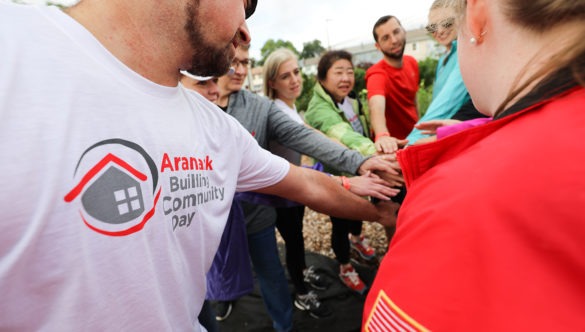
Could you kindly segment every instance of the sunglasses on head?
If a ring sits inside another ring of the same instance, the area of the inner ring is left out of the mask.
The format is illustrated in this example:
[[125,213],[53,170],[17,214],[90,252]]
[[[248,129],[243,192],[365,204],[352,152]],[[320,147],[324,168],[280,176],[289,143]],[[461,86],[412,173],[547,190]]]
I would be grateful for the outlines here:
[[250,0],[245,10],[245,16],[247,20],[254,12],[255,12],[257,4],[257,0]]
[[432,33],[431,34],[436,32],[441,28],[445,29],[449,29],[453,26],[455,22],[455,18],[451,17],[444,20],[438,23],[434,23],[430,24],[425,27],[428,33]]

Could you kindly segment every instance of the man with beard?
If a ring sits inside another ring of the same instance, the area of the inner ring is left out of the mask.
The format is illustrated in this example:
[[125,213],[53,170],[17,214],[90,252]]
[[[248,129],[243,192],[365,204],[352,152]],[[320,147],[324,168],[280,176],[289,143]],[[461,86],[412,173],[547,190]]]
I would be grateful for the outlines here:
[[220,75],[227,71],[238,44],[249,44],[250,38],[245,22],[256,6],[256,0],[175,0],[85,0],[63,11],[53,6],[31,6],[0,2],[0,120],[0,154],[5,157],[0,165],[0,289],[2,296],[0,330],[18,331],[201,331],[197,319],[205,294],[205,275],[217,250],[234,192],[255,190],[285,197],[341,217],[388,221],[390,204],[374,205],[350,193],[324,174],[293,166],[261,149],[252,137],[237,122],[199,95],[178,84],[181,69],[189,69],[201,75]]
[[388,15],[380,18],[374,25],[373,32],[376,48],[383,53],[383,59],[368,69],[366,73],[366,77],[368,96],[368,103],[371,115],[371,125],[375,136],[374,140],[376,148],[379,152],[392,153],[396,151],[398,147],[406,143],[405,138],[410,133],[418,119],[416,96],[419,85],[419,71],[417,62],[413,57],[403,55],[406,42],[406,32],[397,18],[393,16]]

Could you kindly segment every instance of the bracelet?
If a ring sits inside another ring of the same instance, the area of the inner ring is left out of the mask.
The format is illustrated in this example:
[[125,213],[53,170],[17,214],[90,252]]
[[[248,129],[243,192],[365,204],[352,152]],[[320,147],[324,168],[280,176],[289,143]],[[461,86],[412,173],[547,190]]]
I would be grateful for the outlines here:
[[343,176],[340,176],[342,185],[346,190],[350,190],[351,186],[351,185],[347,177]]
[[382,137],[390,137],[390,136],[389,132],[382,132],[380,133],[375,135],[375,139],[374,142],[376,142]]

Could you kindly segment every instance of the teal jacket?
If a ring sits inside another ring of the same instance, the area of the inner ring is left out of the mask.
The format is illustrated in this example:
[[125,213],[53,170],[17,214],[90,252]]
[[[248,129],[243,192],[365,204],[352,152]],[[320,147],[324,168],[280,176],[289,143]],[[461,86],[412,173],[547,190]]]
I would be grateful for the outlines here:
[[336,104],[331,97],[323,88],[320,83],[316,83],[313,89],[313,96],[309,103],[305,116],[306,123],[330,137],[342,143],[350,149],[360,152],[364,156],[369,156],[375,154],[376,150],[373,142],[369,137],[370,129],[368,112],[359,103],[356,99],[351,99],[354,111],[359,118],[363,128],[366,132],[367,137],[355,131],[349,122],[345,117],[342,110],[338,108]]
[[[449,119],[466,103],[471,99],[462,78],[457,55],[457,41],[454,40],[450,52],[440,58],[437,66],[435,83],[434,83],[432,100],[425,114],[417,123],[439,119]],[[413,144],[420,139],[426,137],[420,130],[414,128],[407,137],[409,146]]]

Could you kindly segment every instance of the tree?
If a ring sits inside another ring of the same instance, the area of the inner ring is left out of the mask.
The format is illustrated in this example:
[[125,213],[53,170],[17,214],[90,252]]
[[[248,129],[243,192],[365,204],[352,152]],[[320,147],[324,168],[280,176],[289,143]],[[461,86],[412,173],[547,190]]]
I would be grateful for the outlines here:
[[312,97],[313,93],[313,88],[316,83],[316,79],[314,75],[307,75],[303,72],[301,72],[303,80],[303,85],[301,95],[297,99],[295,103],[296,107],[299,112],[303,112],[307,110],[309,102]]
[[[48,5],[51,5],[59,7],[61,9],[65,9],[68,7],[62,4],[58,1],[56,2],[48,0],[43,1]],[[11,2],[19,4],[27,4],[31,3],[30,1],[18,0],[11,0]]]
[[68,7],[62,4],[50,1],[49,2],[48,0],[47,5],[53,5],[58,7],[62,9],[66,9]]
[[420,77],[420,82],[422,86],[426,87],[430,87],[434,84],[435,74],[436,69],[438,62],[438,60],[434,58],[429,57],[418,62]]
[[300,55],[298,51],[290,41],[285,41],[281,39],[276,40],[272,39],[268,39],[265,43],[261,49],[261,59],[256,63],[260,66],[264,66],[263,65],[266,59],[273,51],[279,48],[287,48],[294,52],[296,55]]
[[432,100],[432,95],[435,77],[435,74],[438,61],[437,59],[429,57],[419,62],[420,84],[419,90],[417,94],[417,103],[418,107],[419,117],[422,117],[426,112]]
[[300,59],[309,59],[311,58],[320,56],[326,49],[321,45],[321,41],[316,39],[314,40],[309,42],[303,43],[303,49],[300,55]]
[[354,67],[354,72],[355,82],[353,91],[358,95],[362,92],[361,91],[366,89],[365,75],[366,71],[365,69],[358,67]]

